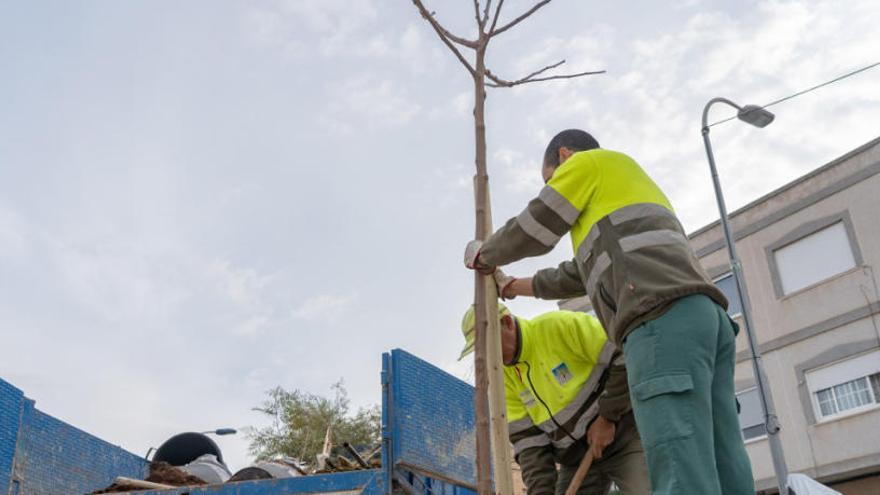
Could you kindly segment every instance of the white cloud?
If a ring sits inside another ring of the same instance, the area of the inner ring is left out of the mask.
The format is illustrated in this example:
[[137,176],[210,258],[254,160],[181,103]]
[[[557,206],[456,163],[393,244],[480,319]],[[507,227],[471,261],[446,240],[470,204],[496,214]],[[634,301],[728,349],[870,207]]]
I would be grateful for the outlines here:
[[29,241],[28,225],[19,213],[0,204],[0,260],[15,261],[27,256]]
[[238,306],[247,307],[257,305],[261,298],[261,294],[273,277],[266,275],[262,275],[251,269],[234,267],[228,260],[212,260],[207,267],[208,274],[218,282],[222,291],[230,302]]
[[503,187],[515,193],[533,193],[543,187],[543,181],[540,174],[539,157],[526,157],[521,152],[507,148],[502,148],[497,150],[492,154],[491,167],[493,174],[501,177]]
[[333,85],[329,90],[331,102],[328,106],[328,112],[321,116],[321,122],[333,129],[349,132],[359,129],[374,127],[399,126],[407,123],[421,112],[421,106],[408,97],[405,89],[392,79],[365,75]]
[[473,110],[474,92],[472,91],[467,91],[457,94],[452,101],[452,107],[458,116],[463,116],[472,115]]
[[355,296],[349,295],[322,294],[308,298],[291,311],[292,316],[297,319],[310,320],[322,319],[331,320],[354,301]]
[[302,57],[315,51],[327,57],[353,51],[366,55],[383,54],[387,49],[381,37],[375,37],[363,43],[364,29],[378,19],[377,8],[373,0],[275,0],[252,8],[248,13],[246,21],[251,34],[258,42],[280,47],[289,54]]

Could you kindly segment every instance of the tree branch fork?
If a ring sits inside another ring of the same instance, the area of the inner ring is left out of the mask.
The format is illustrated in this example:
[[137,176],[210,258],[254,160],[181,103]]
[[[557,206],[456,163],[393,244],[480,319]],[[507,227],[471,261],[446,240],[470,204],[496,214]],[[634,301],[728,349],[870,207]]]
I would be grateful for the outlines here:
[[510,80],[501,78],[486,67],[480,75],[476,68],[463,54],[460,47],[466,48],[476,51],[479,55],[484,55],[488,44],[491,39],[515,26],[551,2],[553,0],[541,0],[525,12],[502,26],[496,28],[500,15],[504,0],[498,0],[495,10],[491,15],[491,25],[489,22],[492,0],[487,0],[481,8],[479,0],[473,0],[475,17],[480,35],[475,41],[452,33],[439,22],[436,17],[436,12],[427,10],[422,0],[412,0],[413,3],[441,40],[450,50],[474,78],[482,76],[489,80],[485,86],[495,88],[509,88],[529,83],[576,78],[605,73],[605,70],[589,71],[563,74],[541,75],[566,63],[565,59],[544,67],[518,79]]

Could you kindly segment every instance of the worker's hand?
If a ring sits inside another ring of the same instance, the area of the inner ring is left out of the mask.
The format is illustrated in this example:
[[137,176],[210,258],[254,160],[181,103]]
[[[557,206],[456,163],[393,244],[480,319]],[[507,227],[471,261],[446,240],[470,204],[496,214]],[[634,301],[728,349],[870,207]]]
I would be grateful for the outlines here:
[[601,416],[598,416],[588,429],[587,438],[589,445],[595,459],[601,458],[604,448],[613,442],[616,430],[616,424]]
[[471,240],[466,246],[464,258],[464,262],[466,267],[477,271],[485,275],[490,275],[495,271],[495,267],[482,264],[479,259],[479,255],[483,243],[479,240]]
[[516,294],[511,291],[511,284],[517,280],[515,277],[510,276],[503,272],[500,268],[496,268],[495,272],[492,274],[495,281],[499,297],[503,300],[508,300],[516,298]]

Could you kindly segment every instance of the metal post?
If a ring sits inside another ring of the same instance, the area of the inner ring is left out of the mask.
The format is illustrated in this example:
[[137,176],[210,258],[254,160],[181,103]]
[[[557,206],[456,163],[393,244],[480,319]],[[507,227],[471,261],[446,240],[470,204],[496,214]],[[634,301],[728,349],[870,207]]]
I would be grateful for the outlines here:
[[707,123],[708,112],[711,105],[717,102],[725,103],[739,110],[739,106],[729,100],[722,98],[712,98],[704,108],[702,122],[702,133],[710,168],[723,231],[729,255],[730,264],[741,305],[744,322],[744,329],[748,338],[753,370],[765,419],[765,424],[780,495],[787,494],[787,484],[788,472],[783,450],[779,436],[780,427],[773,402],[770,388],[768,384],[761,356],[753,330],[751,308],[746,283],[743,276],[741,263],[737,255],[722,191],[709,137],[709,127]]

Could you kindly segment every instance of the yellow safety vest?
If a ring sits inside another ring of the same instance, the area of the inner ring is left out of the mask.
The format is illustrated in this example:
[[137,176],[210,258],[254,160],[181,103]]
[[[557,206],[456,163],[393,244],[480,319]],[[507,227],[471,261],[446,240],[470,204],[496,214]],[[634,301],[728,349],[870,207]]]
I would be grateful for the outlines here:
[[573,297],[587,293],[602,324],[613,342],[620,347],[628,332],[640,323],[655,316],[674,300],[695,293],[707,294],[726,309],[727,301],[707,276],[689,245],[688,240],[666,196],[635,161],[623,153],[601,149],[577,152],[557,168],[548,183],[520,214],[508,222],[485,242],[480,252],[480,260],[487,265],[501,266],[520,259],[549,252],[566,232],[570,232],[575,259],[555,269],[543,270],[532,279],[536,297],[547,298]]
[[516,455],[528,448],[550,445],[560,458],[564,456],[564,452],[575,443],[574,438],[583,439],[588,426],[598,414],[598,398],[614,349],[597,319],[589,314],[555,310],[532,319],[517,318],[519,333],[519,350],[514,364],[505,367],[505,389],[510,438]]

